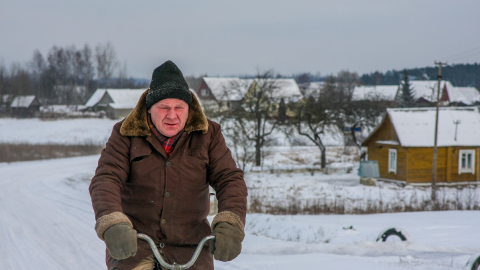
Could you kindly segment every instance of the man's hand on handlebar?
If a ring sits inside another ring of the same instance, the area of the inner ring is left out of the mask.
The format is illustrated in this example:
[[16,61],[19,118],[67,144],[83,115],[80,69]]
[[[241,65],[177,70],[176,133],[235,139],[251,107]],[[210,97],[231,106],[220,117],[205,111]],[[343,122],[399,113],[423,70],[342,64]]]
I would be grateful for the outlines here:
[[121,260],[128,258],[135,255],[137,251],[137,232],[133,229],[131,225],[127,223],[118,223],[108,228],[104,233],[104,240],[109,251],[111,255],[114,259]]
[[214,227],[213,234],[216,238],[214,244],[210,242],[210,250],[216,260],[223,261],[230,261],[237,257],[241,253],[242,244],[245,234],[236,227],[226,222],[220,222]]

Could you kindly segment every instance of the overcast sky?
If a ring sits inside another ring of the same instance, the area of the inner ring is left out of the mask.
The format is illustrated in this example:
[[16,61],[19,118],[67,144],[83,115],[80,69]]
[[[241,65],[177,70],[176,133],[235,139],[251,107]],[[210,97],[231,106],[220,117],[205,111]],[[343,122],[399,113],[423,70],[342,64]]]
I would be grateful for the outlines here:
[[0,0],[0,61],[8,66],[13,62],[25,63],[32,58],[33,52],[36,48],[45,55],[53,45],[61,46],[74,45],[78,48],[87,43],[92,47],[100,43],[112,42],[121,61],[126,62],[128,74],[140,78],[149,78],[154,68],[169,59],[176,63],[185,75],[200,75],[219,76],[255,74],[257,69],[263,70],[272,69],[284,75],[303,72],[330,74],[345,69],[361,74],[375,71],[432,66],[434,61],[445,60],[451,63],[480,63],[480,0],[422,0],[414,1],[362,0],[331,1],[315,0],[245,0],[239,1],[217,0],[194,1],[130,0],[84,0],[80,1],[50,0]]

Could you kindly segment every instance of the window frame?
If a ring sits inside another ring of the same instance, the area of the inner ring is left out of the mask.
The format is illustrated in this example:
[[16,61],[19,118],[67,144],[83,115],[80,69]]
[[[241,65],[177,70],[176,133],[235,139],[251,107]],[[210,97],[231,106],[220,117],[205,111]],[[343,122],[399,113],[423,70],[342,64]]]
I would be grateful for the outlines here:
[[[398,157],[398,153],[397,149],[393,148],[389,148],[388,157],[388,173],[393,172],[395,174],[397,174],[397,169]],[[393,152],[395,155],[395,160],[394,167],[390,166],[392,165],[391,159],[392,155]]]
[[[475,165],[476,167],[475,157],[476,151],[473,149],[461,149],[459,150],[458,165],[458,174],[460,175],[463,173],[468,173],[475,174]],[[471,168],[463,168],[462,165],[462,155],[465,154],[467,158],[470,153],[471,157]]]

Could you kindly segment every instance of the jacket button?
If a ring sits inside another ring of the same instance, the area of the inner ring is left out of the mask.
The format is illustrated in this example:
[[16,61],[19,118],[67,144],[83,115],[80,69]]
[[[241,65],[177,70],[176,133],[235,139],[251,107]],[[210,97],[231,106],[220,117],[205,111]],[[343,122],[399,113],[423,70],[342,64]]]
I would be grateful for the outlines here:
[[167,163],[166,161],[166,166],[169,167],[173,164],[169,161]]
[[166,219],[162,219],[161,222],[163,224],[165,224],[166,223]]
[[170,197],[170,193],[169,192],[165,192],[165,197],[168,197],[166,198]]

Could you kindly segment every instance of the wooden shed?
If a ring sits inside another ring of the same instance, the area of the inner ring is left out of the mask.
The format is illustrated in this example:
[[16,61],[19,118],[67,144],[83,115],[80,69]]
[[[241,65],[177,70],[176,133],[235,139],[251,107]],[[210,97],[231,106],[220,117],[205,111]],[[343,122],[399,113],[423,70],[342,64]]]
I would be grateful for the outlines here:
[[[399,182],[407,184],[419,185],[431,183],[435,124],[435,108],[405,108],[401,109],[388,109],[386,114],[381,123],[369,135],[361,145],[367,147],[367,159],[378,161],[380,180]],[[459,184],[480,183],[480,113],[478,107],[442,107],[439,111],[438,137],[437,146],[437,184]]]

